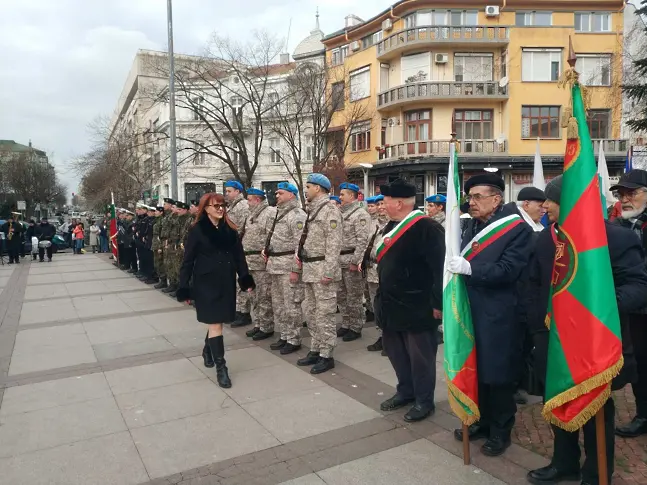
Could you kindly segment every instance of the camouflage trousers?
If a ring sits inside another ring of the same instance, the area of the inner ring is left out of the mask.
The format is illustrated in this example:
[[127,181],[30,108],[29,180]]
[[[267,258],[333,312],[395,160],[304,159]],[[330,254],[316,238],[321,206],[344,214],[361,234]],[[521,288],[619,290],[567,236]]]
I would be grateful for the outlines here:
[[238,290],[236,300],[236,311],[242,313],[250,313],[251,307],[251,302],[249,293]]
[[166,277],[166,269],[164,263],[163,253],[156,250],[154,252],[154,268],[156,273],[163,281]]
[[301,303],[304,298],[304,292],[303,283],[290,283],[290,274],[271,274],[271,290],[272,306],[276,322],[279,328],[280,334],[280,339],[284,340],[294,345],[301,345],[301,331],[303,319],[301,307]]
[[338,303],[342,317],[342,328],[346,328],[359,333],[362,329],[365,322],[365,314],[363,306],[363,296],[365,284],[361,272],[356,271],[352,271],[348,268],[341,268],[342,279],[338,289],[337,298]]
[[249,300],[251,305],[251,310],[254,326],[265,332],[270,332],[274,331],[274,318],[272,300],[272,280],[271,275],[264,270],[251,270],[250,272],[256,285],[255,289],[251,292]]
[[[374,303],[376,294],[378,287],[378,283],[374,283],[368,282],[368,287],[370,302],[370,306],[373,310],[372,311],[374,312]],[[380,327],[376,325],[378,332],[378,336],[382,336],[382,331]]]
[[178,284],[179,280],[179,266],[177,262],[177,249],[170,247],[165,248],[163,253],[164,255],[164,265],[166,269],[168,279],[170,284]]
[[338,283],[334,282],[328,284],[318,283],[305,283],[305,290],[306,308],[308,308],[308,329],[312,338],[311,351],[315,352],[319,352],[321,357],[327,358],[332,357],[337,338],[336,335],[336,318],[337,296]]

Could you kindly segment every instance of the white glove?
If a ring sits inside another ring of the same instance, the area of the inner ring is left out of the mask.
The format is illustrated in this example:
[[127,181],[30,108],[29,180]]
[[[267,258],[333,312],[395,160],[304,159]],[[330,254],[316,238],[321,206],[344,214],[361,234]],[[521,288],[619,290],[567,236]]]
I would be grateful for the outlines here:
[[453,273],[458,274],[468,275],[468,276],[472,274],[471,266],[469,262],[465,258],[458,256],[453,256],[449,261],[448,266],[448,270]]

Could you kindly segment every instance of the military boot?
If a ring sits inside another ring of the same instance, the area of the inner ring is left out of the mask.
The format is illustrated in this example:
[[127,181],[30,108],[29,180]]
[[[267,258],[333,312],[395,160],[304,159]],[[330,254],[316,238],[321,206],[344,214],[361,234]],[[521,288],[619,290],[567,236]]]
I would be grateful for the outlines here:
[[367,350],[372,352],[373,351],[381,351],[383,350],[382,337],[379,337],[376,342],[368,346],[367,345]]
[[254,327],[246,332],[246,336],[251,338],[252,337],[257,333],[260,332],[260,328],[258,327]]
[[167,288],[167,283],[166,279],[161,279],[158,284],[157,284],[153,287],[156,289],[163,289]]
[[163,293],[171,293],[177,290],[178,289],[177,284],[173,283],[170,284],[170,285],[162,290]]
[[335,365],[334,359],[332,357],[328,358],[320,357],[319,361],[314,365],[310,371],[311,374],[319,374],[325,372],[329,370],[334,369]]
[[306,357],[302,358],[297,361],[297,365],[302,366],[307,366],[316,364],[319,361],[320,357],[320,353],[318,352],[309,351]]
[[239,313],[239,315],[237,319],[231,324],[231,328],[236,328],[248,325],[252,323],[252,321],[250,313]]
[[348,342],[356,340],[360,338],[361,338],[361,332],[357,332],[352,330],[347,330],[349,331],[344,334],[342,339],[344,342]]

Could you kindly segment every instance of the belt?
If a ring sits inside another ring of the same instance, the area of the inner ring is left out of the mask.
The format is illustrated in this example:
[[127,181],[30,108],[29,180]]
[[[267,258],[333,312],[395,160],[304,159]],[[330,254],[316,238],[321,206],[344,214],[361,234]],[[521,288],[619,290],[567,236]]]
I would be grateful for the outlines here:
[[325,259],[325,256],[317,256],[315,257],[304,257],[302,258],[302,262],[307,263],[322,261],[326,260]]
[[355,250],[355,248],[351,248],[353,249],[345,249],[340,251],[340,255],[347,255],[354,254]]
[[261,250],[251,250],[249,251],[244,251],[244,254],[247,255],[259,255],[261,254]]
[[276,257],[290,255],[294,255],[294,251],[278,251],[280,252],[269,251],[267,255],[270,257]]

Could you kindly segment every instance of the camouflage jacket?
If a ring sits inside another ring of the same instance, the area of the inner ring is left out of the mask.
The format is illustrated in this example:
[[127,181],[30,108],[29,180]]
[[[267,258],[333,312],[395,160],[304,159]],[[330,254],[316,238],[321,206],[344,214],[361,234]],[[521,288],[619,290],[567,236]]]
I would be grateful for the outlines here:
[[369,241],[370,235],[371,215],[356,201],[352,203],[341,207],[343,236],[342,237],[342,248],[340,256],[340,264],[342,268],[347,268],[352,264],[359,265],[362,260]]
[[446,216],[445,212],[442,211],[433,216],[431,218],[443,226],[444,229],[445,225],[445,222]]
[[168,239],[169,247],[177,248],[181,242],[180,238],[181,216],[172,213],[168,223]]
[[371,226],[369,238],[369,243],[375,233],[375,238],[373,239],[373,243],[371,247],[370,254],[369,264],[367,268],[367,276],[366,278],[369,283],[379,283],[377,268],[376,251],[383,238],[382,232],[388,221],[388,218],[384,217],[381,218],[377,216],[371,218]]
[[185,219],[184,224],[181,230],[182,237],[181,240],[182,245],[185,246],[188,238],[188,234],[195,220],[195,216],[192,214],[188,213],[185,215]]
[[233,223],[237,226],[239,233],[243,230],[246,220],[248,217],[250,212],[248,203],[241,193],[238,197],[228,204],[227,214]]
[[277,206],[276,223],[272,220],[270,223],[268,231],[270,231],[273,224],[274,226],[269,243],[269,250],[267,268],[268,273],[275,274],[287,274],[291,272],[301,272],[294,257],[302,234],[306,218],[306,213],[299,206],[299,200],[295,199]]
[[169,235],[170,225],[169,225],[172,215],[171,211],[165,211],[163,215],[160,218],[160,238],[162,241],[164,247],[166,240],[169,240]]
[[250,270],[265,270],[266,265],[261,253],[265,246],[267,235],[276,212],[276,208],[269,206],[266,200],[250,210],[249,218],[247,217],[243,231],[241,231],[243,248],[245,253],[248,266]]
[[337,281],[341,281],[341,270],[339,262],[339,257],[342,244],[342,237],[341,214],[339,209],[330,204],[328,195],[312,201],[309,205],[307,224],[307,231],[303,247],[302,276],[303,282],[310,283],[320,282],[325,277]]
[[160,238],[160,231],[162,219],[162,216],[158,216],[153,218],[152,225],[152,250],[155,251],[162,248],[162,244]]

